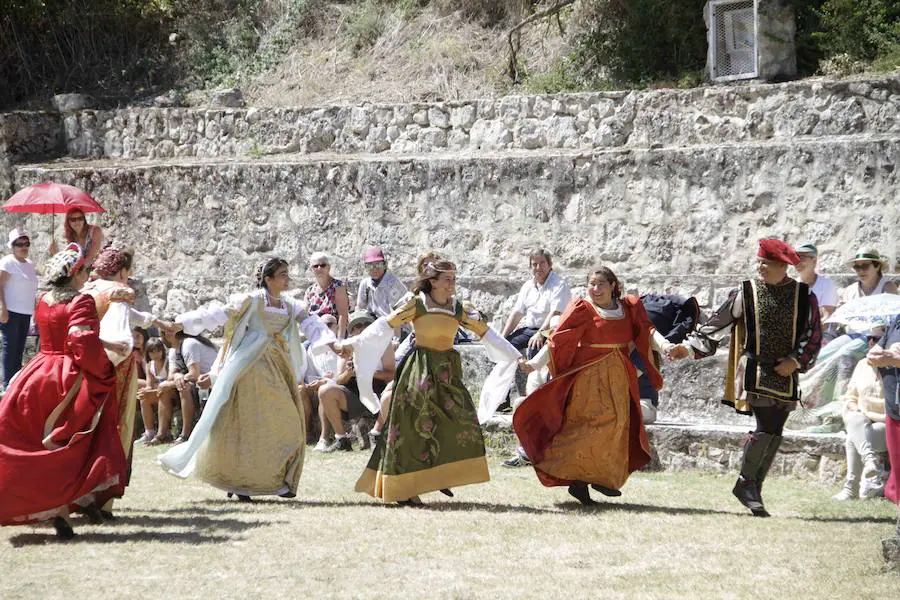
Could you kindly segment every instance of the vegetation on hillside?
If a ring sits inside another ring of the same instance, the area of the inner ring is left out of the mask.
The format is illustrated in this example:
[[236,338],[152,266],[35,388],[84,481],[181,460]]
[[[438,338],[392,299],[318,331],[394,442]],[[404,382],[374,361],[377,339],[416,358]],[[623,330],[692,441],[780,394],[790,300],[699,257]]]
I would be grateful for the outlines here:
[[[351,0],[4,0],[0,21],[0,106],[14,106],[58,92],[87,91],[103,97],[133,99],[171,89],[194,90],[234,85],[250,90],[251,99],[269,103],[395,99],[450,98],[461,95],[491,95],[516,90],[539,92],[653,85],[656,81],[688,86],[702,81],[706,57],[705,25],[702,18],[703,0]],[[900,3],[895,0],[787,0],[794,4],[797,20],[798,60],[802,76],[821,72],[843,75],[864,70],[888,71],[900,67]],[[510,62],[507,33],[524,19],[552,8],[559,2],[567,6],[524,27],[516,38],[518,52]]]

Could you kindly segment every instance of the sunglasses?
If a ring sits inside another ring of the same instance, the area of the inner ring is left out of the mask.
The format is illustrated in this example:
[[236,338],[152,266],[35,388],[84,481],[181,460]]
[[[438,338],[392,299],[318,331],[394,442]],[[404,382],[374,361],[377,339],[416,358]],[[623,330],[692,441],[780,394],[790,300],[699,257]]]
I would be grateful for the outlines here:
[[385,261],[379,261],[375,262],[365,263],[366,268],[371,269],[381,268],[382,269],[386,267],[386,265]]
[[86,220],[84,216],[79,216],[81,217],[71,217],[66,220],[70,223],[81,222],[82,222]]
[[27,241],[21,242],[13,242],[12,246],[14,247],[25,248],[29,248],[31,245],[30,241],[25,240]]
[[311,268],[315,269],[322,268],[329,266],[327,263],[321,263],[317,264],[313,264],[312,263]]
[[854,271],[865,271],[872,267],[873,267],[873,263],[857,263],[852,265],[852,267]]

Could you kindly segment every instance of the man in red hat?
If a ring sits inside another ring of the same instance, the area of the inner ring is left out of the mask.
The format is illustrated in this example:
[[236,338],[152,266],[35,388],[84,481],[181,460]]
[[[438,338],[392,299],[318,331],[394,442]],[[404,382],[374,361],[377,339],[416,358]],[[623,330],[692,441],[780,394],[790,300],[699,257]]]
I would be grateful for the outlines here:
[[821,327],[817,301],[807,285],[787,276],[787,267],[800,261],[798,255],[787,243],[774,239],[760,240],[757,256],[758,280],[746,280],[730,293],[725,303],[682,344],[671,347],[667,352],[668,358],[677,359],[692,355],[698,359],[714,354],[720,341],[731,333],[724,403],[741,413],[756,416],[756,429],[745,438],[740,475],[732,493],[756,516],[768,517],[761,495],[762,485],[781,443],[784,424],[790,412],[794,410],[800,397],[798,374],[813,366],[821,344]]

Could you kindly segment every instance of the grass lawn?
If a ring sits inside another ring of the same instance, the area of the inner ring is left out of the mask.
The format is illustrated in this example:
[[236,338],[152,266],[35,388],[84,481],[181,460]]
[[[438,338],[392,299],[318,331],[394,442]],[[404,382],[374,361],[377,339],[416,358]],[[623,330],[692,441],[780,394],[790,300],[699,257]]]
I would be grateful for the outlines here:
[[248,506],[225,498],[225,494],[195,480],[180,481],[163,473],[153,462],[157,450],[141,448],[136,453],[133,483],[117,508],[118,521],[96,527],[76,518],[77,539],[66,544],[57,543],[49,526],[0,528],[0,598],[190,598],[673,598],[896,598],[900,590],[900,576],[883,572],[879,540],[893,532],[898,508],[882,500],[838,503],[829,498],[836,491],[789,479],[767,480],[765,497],[773,519],[753,519],[729,494],[733,478],[688,472],[636,474],[625,487],[623,496],[595,508],[582,508],[560,488],[542,488],[530,469],[507,470],[491,459],[492,482],[457,489],[455,499],[429,493],[424,509],[383,506],[351,489],[368,456],[361,452],[326,455],[309,452],[298,499],[261,499]]

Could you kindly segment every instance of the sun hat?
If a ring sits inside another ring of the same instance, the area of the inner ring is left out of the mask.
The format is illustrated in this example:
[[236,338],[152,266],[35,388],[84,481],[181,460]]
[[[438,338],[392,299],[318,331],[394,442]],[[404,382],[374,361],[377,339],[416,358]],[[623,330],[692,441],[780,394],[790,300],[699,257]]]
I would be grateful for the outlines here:
[[360,324],[370,325],[376,319],[371,313],[365,310],[359,310],[354,312],[349,316],[349,320],[347,328],[348,332],[353,330],[351,329]]
[[383,252],[380,247],[370,247],[363,253],[362,258],[363,263],[369,263],[385,261],[386,260]]
[[11,248],[13,247],[13,242],[22,237],[26,238],[30,240],[30,236],[24,228],[17,228],[12,229],[9,233],[8,242],[8,247]]
[[852,264],[858,262],[863,262],[868,261],[881,263],[884,267],[889,263],[889,259],[881,255],[879,251],[875,248],[870,246],[864,246],[859,248],[859,249],[852,258],[848,260],[848,264]]
[[808,255],[814,258],[818,257],[818,249],[814,244],[810,243],[804,243],[797,246],[794,250],[800,255]]

